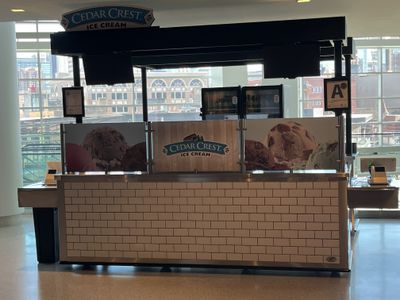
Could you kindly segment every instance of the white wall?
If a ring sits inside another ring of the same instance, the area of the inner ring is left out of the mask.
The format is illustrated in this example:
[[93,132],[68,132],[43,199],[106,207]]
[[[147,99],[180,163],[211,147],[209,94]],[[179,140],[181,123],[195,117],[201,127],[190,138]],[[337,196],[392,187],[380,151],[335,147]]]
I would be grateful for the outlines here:
[[17,206],[17,188],[22,186],[22,169],[20,143],[20,135],[17,84],[15,27],[14,22],[0,22],[0,96],[0,217],[14,215],[24,211]]

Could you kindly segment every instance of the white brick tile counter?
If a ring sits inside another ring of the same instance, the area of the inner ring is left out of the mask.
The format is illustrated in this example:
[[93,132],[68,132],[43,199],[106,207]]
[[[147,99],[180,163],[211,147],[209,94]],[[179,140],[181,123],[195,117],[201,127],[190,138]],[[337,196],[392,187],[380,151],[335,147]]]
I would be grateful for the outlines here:
[[[348,233],[345,177],[339,174],[282,174],[272,176],[231,174],[210,176],[197,174],[184,176],[180,175],[156,176],[152,175],[132,176],[79,176],[69,175],[61,176],[58,183],[60,196],[61,261],[66,262],[192,264],[280,267],[305,267],[342,270],[348,270]],[[225,181],[217,180],[219,176]]]

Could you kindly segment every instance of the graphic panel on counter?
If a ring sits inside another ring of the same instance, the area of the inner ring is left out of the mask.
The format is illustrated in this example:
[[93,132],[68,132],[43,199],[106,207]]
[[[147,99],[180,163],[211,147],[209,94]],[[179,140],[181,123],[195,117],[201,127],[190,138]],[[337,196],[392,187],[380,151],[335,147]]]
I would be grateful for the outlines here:
[[339,132],[336,126],[338,122],[337,118],[297,118],[295,119],[283,119],[249,120],[246,123],[245,140],[245,161],[247,170],[272,170],[325,169],[338,169],[339,150]]
[[152,123],[154,152],[154,161],[153,172],[213,172],[240,171],[239,156],[239,144],[238,121],[230,120],[223,121],[163,122]]
[[68,124],[64,125],[65,135],[65,159],[67,172],[102,171],[147,171],[145,128],[144,123],[111,123],[109,124]]

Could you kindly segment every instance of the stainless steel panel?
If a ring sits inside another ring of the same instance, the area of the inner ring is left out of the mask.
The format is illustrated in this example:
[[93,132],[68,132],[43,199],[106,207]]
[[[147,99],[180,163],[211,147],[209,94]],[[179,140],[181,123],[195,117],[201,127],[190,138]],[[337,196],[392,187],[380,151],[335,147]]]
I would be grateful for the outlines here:
[[247,173],[243,174],[239,173],[179,173],[151,174],[118,173],[118,172],[105,174],[91,173],[69,174],[55,176],[64,182],[74,182],[78,181],[87,182],[156,182],[199,182],[216,181],[227,182],[231,181],[246,182],[274,181],[297,182],[339,181],[347,181],[346,173],[330,173],[310,171],[298,171],[296,172],[266,172],[261,174]]

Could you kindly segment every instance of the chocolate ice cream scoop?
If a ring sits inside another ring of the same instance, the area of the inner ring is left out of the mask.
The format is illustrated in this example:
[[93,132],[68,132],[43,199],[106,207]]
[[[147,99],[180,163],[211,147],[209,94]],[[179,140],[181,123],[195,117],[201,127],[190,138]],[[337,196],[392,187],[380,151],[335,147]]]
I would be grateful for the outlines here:
[[128,148],[122,160],[121,164],[124,171],[145,171],[147,170],[146,161],[146,143],[142,142]]
[[250,140],[245,140],[245,157],[246,169],[251,170],[256,170],[254,169],[262,170],[266,170],[273,169],[275,163],[274,159],[273,154],[264,144],[258,141]]
[[97,165],[102,168],[113,169],[117,169],[128,147],[128,146],[123,135],[115,129],[108,126],[98,128],[94,129],[87,134],[84,140],[83,145],[86,150],[90,153],[92,157],[96,162]]
[[317,146],[317,144],[314,138],[307,129],[297,122],[290,121],[285,123],[280,123],[271,129],[267,136],[267,146],[278,160],[298,162],[301,161],[307,161],[309,156]]

